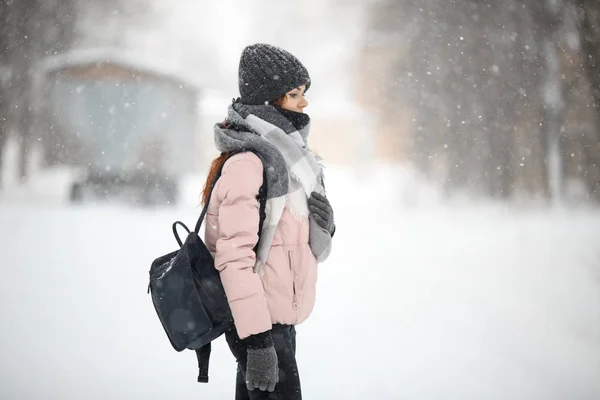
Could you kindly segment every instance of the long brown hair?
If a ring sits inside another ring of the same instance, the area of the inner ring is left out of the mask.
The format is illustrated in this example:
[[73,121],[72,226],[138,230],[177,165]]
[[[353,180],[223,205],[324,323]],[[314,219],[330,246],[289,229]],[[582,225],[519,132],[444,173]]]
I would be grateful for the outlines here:
[[[210,200],[208,197],[210,193],[211,186],[215,178],[217,173],[222,167],[225,162],[228,158],[232,152],[223,152],[216,158],[212,162],[203,188],[202,195],[202,204],[207,204]],[[282,107],[285,103],[287,99],[285,94],[270,102],[270,106],[271,105],[278,107]],[[221,126],[225,129],[228,127],[227,121],[224,121]]]

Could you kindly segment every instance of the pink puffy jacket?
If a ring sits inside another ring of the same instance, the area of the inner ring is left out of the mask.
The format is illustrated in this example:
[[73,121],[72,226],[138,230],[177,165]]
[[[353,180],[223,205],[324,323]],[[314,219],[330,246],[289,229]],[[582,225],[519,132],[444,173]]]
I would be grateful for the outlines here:
[[208,248],[215,256],[215,266],[219,271],[230,306],[239,337],[243,338],[269,330],[274,323],[296,325],[304,321],[310,314],[314,306],[317,275],[317,262],[309,247],[309,217],[294,218],[286,206],[277,228],[264,270],[262,280],[253,270],[255,255],[253,249],[258,239],[259,213],[258,192],[263,180],[263,166],[261,160],[252,152],[235,154],[225,162],[221,175],[210,198],[205,229],[205,241]]

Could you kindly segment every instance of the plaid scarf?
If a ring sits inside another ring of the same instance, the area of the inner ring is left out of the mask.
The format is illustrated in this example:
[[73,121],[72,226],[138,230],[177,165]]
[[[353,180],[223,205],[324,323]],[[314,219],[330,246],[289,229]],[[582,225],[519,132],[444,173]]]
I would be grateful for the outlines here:
[[222,152],[249,150],[257,152],[266,171],[267,187],[266,215],[261,234],[261,239],[257,249],[257,258],[254,270],[261,276],[271,246],[275,231],[287,203],[290,210],[295,217],[309,216],[309,245],[318,262],[325,261],[331,250],[331,235],[320,227],[309,214],[307,200],[313,191],[326,195],[323,185],[323,172],[318,159],[307,147],[307,140],[310,127],[310,119],[306,114],[296,113],[267,105],[245,105],[236,100],[229,108],[227,121],[230,128],[224,128],[219,124],[215,125],[214,138],[217,149]]

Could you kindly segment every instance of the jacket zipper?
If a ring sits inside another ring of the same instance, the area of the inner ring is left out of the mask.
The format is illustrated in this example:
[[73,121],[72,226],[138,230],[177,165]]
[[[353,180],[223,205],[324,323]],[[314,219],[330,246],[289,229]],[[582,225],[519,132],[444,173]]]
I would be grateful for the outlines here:
[[298,310],[299,306],[297,299],[296,290],[296,282],[295,284],[296,279],[294,270],[292,266],[292,260],[291,251],[288,251],[288,259],[290,270],[292,277],[293,298],[293,303],[292,305],[294,310]]

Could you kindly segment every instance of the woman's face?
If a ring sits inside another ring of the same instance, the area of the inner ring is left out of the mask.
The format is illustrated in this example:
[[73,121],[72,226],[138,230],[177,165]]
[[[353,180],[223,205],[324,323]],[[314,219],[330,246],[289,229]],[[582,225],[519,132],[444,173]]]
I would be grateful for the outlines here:
[[308,106],[308,102],[304,96],[304,92],[306,91],[306,85],[303,85],[286,93],[282,105],[281,103],[281,108],[291,111],[302,113],[304,108]]

